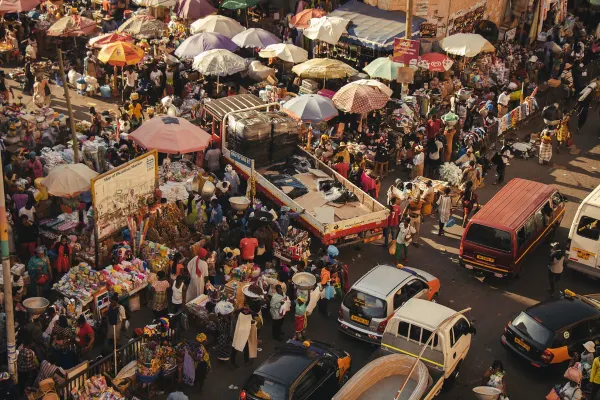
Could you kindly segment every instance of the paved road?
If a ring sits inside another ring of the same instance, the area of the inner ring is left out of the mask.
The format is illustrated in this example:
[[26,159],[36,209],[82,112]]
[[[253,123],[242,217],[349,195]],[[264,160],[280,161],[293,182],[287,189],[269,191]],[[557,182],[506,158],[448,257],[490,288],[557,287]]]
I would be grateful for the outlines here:
[[[488,278],[483,282],[476,280],[470,272],[459,267],[457,261],[458,247],[462,229],[455,225],[447,236],[441,238],[435,235],[435,219],[427,219],[422,227],[423,243],[419,249],[411,247],[408,265],[424,269],[441,279],[441,303],[457,310],[472,306],[470,318],[476,325],[478,330],[456,386],[451,390],[440,395],[440,400],[473,399],[471,388],[479,384],[481,375],[494,359],[502,360],[507,370],[507,387],[512,400],[544,398],[553,384],[561,381],[563,369],[539,371],[510,355],[502,348],[499,339],[507,322],[525,307],[547,298],[546,264],[548,247],[544,244],[529,256],[525,275],[517,280],[502,280]],[[571,154],[565,150],[554,156],[550,166],[539,166],[536,159],[514,160],[508,168],[507,179],[521,177],[555,185],[568,199],[566,214],[556,238],[564,242],[578,204],[590,190],[600,184],[600,148],[599,144],[600,120],[597,110],[593,110],[583,131],[574,138],[578,149]],[[229,389],[230,384],[241,387],[256,366],[274,350],[275,342],[268,340],[270,325],[265,328],[263,348],[254,366],[242,367],[232,371],[213,360],[213,370],[208,376],[203,392],[189,390],[190,399],[211,398],[236,399],[240,390]],[[348,351],[352,355],[354,372],[364,366],[375,348],[337,332],[336,315],[340,300],[331,303],[332,317],[327,319],[318,314],[310,316],[308,326],[309,337],[334,344]],[[350,278],[352,283],[377,264],[392,262],[392,258],[382,246],[366,245],[359,250],[344,247],[340,258],[350,266]],[[598,292],[598,282],[567,271],[563,276],[561,286],[582,293]],[[88,118],[86,104],[91,100],[71,92],[77,119]],[[498,189],[491,185],[493,173],[478,194],[484,204]],[[54,100],[52,106],[63,112],[65,104],[60,88],[53,87]],[[539,131],[539,121],[534,121],[526,128],[532,132]],[[292,319],[287,319],[284,325],[284,332],[292,333]],[[93,99],[100,110],[115,106]],[[144,312],[135,316],[134,321],[149,317]],[[399,171],[394,171],[389,179],[404,175]],[[13,88],[17,88],[15,82],[7,81]],[[193,328],[187,333],[196,334]]]

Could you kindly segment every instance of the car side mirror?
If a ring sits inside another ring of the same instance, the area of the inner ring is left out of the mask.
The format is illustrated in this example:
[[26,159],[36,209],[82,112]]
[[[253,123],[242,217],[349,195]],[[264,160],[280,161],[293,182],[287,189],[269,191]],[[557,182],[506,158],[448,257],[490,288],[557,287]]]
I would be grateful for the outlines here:
[[471,325],[468,330],[468,332],[474,335],[475,335],[477,330],[476,330],[475,326]]

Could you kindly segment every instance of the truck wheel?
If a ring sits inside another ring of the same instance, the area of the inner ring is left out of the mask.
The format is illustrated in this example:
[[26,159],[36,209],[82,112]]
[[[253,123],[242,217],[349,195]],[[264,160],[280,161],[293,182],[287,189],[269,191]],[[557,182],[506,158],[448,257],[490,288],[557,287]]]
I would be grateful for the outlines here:
[[442,387],[446,390],[451,389],[455,385],[457,380],[459,376],[460,367],[462,362],[462,359],[457,365],[453,372],[452,373],[445,381]]

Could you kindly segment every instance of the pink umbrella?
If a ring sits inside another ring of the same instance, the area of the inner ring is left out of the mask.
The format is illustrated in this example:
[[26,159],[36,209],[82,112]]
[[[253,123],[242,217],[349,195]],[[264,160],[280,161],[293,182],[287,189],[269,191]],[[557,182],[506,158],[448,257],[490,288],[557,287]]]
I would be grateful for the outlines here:
[[443,72],[447,71],[452,67],[453,63],[452,59],[443,54],[437,53],[429,53],[419,56],[417,64],[418,67],[434,72]]
[[5,13],[22,12],[29,11],[37,7],[42,1],[36,0],[0,0],[0,13]]
[[102,35],[97,36],[89,40],[89,46],[96,48],[101,48],[106,45],[117,42],[127,42],[132,43],[136,40],[130,35],[126,33],[110,32]]
[[190,153],[206,149],[211,140],[211,135],[197,126],[182,118],[167,116],[159,116],[151,119],[144,123],[129,136],[141,146],[147,149],[152,150],[156,149],[160,152],[172,154],[181,154]]
[[217,12],[217,10],[206,0],[178,0],[175,9],[177,17],[184,19],[197,20],[195,19],[203,18],[207,16]]
[[50,36],[63,36],[68,37],[85,36],[94,32],[97,28],[95,21],[78,15],[68,15],[70,16],[65,16],[56,21],[48,30],[47,34]]

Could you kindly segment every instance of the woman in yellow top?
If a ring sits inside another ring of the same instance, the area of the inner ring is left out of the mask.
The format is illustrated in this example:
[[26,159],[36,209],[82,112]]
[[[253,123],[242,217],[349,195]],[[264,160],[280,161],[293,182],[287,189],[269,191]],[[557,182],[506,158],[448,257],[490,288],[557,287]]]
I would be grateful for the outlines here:
[[590,382],[592,385],[592,391],[590,399],[595,400],[596,396],[600,391],[600,356],[594,359],[590,375]]
[[558,154],[560,148],[563,144],[567,145],[566,144],[571,137],[571,134],[569,129],[570,113],[564,108],[563,113],[564,115],[562,119],[558,130],[556,135],[557,139],[557,145],[556,149]]

